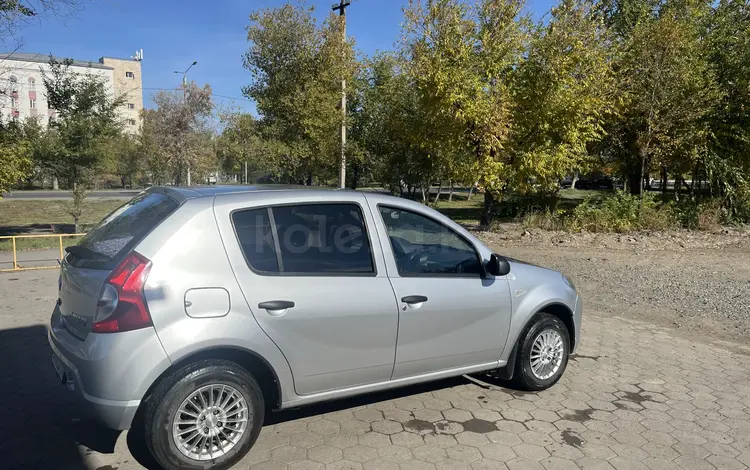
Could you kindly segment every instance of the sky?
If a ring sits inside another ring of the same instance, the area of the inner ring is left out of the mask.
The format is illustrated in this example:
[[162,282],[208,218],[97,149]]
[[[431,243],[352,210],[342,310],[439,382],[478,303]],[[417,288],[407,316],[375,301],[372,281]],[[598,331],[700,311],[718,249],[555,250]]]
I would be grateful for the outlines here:
[[[96,62],[101,56],[131,58],[136,50],[143,49],[142,76],[145,107],[153,107],[152,96],[158,89],[173,89],[179,86],[181,76],[173,71],[184,71],[194,60],[199,63],[188,72],[188,78],[201,86],[206,83],[211,85],[216,103],[233,106],[255,113],[254,103],[242,97],[241,89],[251,81],[250,73],[242,67],[242,56],[248,45],[245,29],[249,23],[249,14],[254,10],[283,4],[284,0],[111,0],[80,0],[81,10],[69,16],[35,19],[20,30],[20,51]],[[347,34],[355,39],[357,49],[368,56],[379,50],[391,50],[399,37],[403,6],[407,0],[353,0],[347,11]],[[546,13],[553,0],[529,0],[527,8],[536,16]],[[306,0],[316,8],[316,16],[322,20],[329,12],[334,0]]]

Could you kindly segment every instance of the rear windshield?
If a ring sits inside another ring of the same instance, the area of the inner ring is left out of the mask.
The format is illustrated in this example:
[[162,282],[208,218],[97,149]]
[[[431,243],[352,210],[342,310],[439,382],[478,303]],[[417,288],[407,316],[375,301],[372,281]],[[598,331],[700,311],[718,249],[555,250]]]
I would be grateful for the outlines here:
[[72,266],[96,269],[113,269],[121,259],[157,225],[177,209],[178,205],[174,200],[165,195],[154,193],[144,193],[137,196],[107,216],[80,241],[77,248],[70,249],[66,259]]

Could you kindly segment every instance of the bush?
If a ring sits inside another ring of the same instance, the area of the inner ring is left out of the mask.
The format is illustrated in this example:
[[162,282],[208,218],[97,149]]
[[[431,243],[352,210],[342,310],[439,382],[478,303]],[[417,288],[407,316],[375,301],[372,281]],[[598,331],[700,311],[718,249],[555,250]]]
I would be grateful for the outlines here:
[[638,196],[634,196],[624,192],[618,192],[611,196],[600,198],[590,198],[585,200],[573,210],[564,220],[564,225],[567,230],[578,232],[582,231],[597,232],[610,232],[621,233],[642,230],[667,230],[675,227],[677,220],[673,209],[668,205],[660,205],[652,195],[645,195],[642,202]]
[[705,201],[699,202],[689,198],[672,203],[673,210],[681,226],[692,230],[717,231],[721,226],[729,221],[729,215],[722,203],[719,199],[710,199]]
[[563,217],[564,211],[553,212],[549,210],[538,211],[527,213],[521,220],[522,225],[527,228],[539,228],[545,230],[563,230]]

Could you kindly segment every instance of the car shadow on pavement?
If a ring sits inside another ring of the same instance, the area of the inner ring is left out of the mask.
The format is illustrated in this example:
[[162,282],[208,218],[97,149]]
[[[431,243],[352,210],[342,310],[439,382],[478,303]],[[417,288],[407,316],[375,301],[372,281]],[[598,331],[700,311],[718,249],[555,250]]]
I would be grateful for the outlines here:
[[58,381],[50,360],[51,349],[48,344],[46,327],[39,325],[27,327],[0,330],[0,438],[1,467],[10,469],[21,468],[42,468],[71,470],[88,469],[83,456],[90,452],[112,453],[119,433],[105,428],[93,420],[79,401],[78,395],[71,392]]
[[383,401],[392,400],[453,387],[470,383],[468,379],[462,376],[400,388],[393,389],[381,392],[372,393],[334,401],[266,414],[265,426],[272,425],[309,417],[378,403]]
[[[293,409],[276,412],[266,412],[264,427],[314,416],[376,403],[457,386],[470,382],[463,376],[449,379],[369,394]],[[148,453],[142,434],[133,431],[140,428],[141,413],[135,416],[132,430],[128,432],[127,439],[128,447],[132,455],[139,464],[150,470],[160,470],[161,468]]]

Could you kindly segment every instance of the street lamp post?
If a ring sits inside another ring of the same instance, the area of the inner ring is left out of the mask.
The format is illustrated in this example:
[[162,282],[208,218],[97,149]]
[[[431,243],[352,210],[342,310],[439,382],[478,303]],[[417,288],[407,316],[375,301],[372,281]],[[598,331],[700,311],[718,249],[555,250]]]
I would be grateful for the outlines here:
[[[345,188],[346,170],[346,83],[345,76],[342,76],[341,83],[341,108],[342,118],[340,131],[341,151],[340,156],[339,179],[339,188]],[[351,1],[341,0],[339,4],[333,4],[332,11],[338,11],[341,18],[342,36],[342,56],[346,55],[346,8],[350,5]]]
[[[182,77],[183,99],[183,105],[187,105],[187,73],[193,66],[197,65],[197,61],[193,61],[189,67],[183,72],[177,71],[172,72],[178,74],[182,74],[183,78]],[[190,165],[188,162],[187,169],[187,186],[191,186],[191,172]]]

